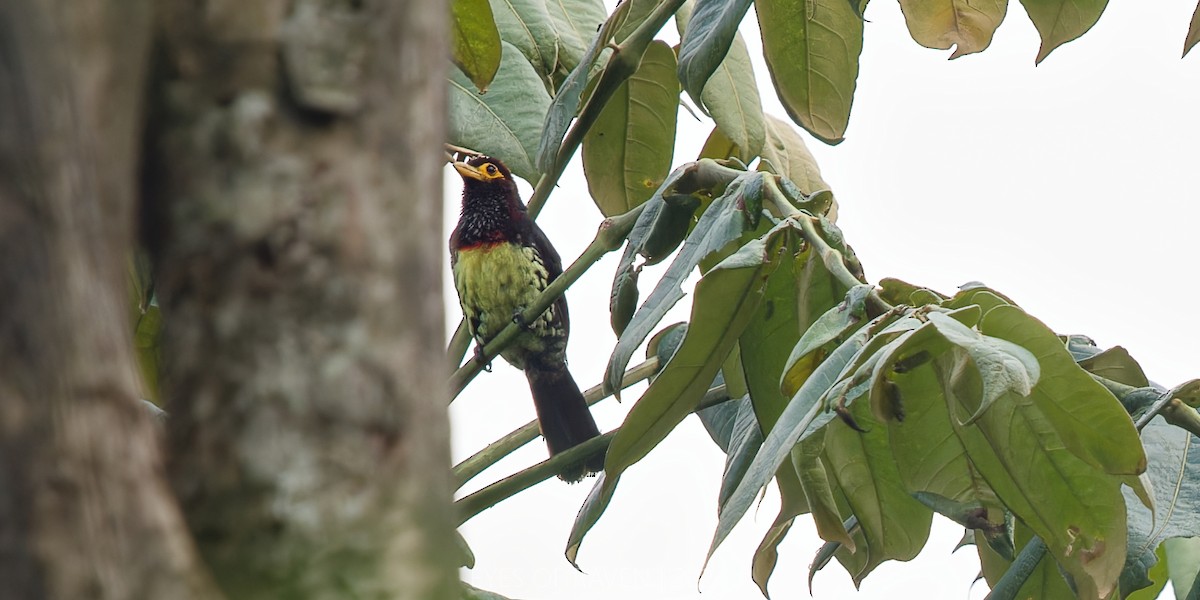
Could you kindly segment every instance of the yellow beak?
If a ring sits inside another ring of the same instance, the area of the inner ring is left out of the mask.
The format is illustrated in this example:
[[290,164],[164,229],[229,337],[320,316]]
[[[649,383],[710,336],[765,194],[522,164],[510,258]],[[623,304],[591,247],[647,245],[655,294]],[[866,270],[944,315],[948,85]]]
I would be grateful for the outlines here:
[[487,179],[478,169],[464,162],[453,162],[453,166],[462,177],[483,181]]

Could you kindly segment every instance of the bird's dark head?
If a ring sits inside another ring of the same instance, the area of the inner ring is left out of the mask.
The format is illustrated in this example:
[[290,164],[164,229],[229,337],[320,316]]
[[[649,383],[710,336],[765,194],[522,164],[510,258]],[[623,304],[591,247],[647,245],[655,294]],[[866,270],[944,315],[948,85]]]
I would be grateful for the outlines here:
[[453,166],[463,179],[464,185],[463,200],[465,209],[470,204],[478,202],[495,202],[502,199],[505,204],[512,202],[521,204],[515,181],[510,171],[500,160],[485,156],[478,156],[466,162],[454,162]]
[[454,243],[467,245],[512,238],[515,225],[525,220],[525,206],[521,200],[512,174],[500,160],[486,156],[478,156],[466,162],[454,162],[453,165],[464,181],[462,209]]

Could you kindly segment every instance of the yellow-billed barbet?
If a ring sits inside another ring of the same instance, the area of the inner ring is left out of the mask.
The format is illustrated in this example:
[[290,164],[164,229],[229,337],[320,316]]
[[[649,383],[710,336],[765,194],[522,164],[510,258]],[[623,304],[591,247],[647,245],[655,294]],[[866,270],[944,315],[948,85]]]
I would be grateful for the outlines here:
[[[461,216],[449,242],[455,285],[470,333],[481,346],[505,328],[562,272],[561,260],[545,234],[528,215],[509,169],[497,159],[483,156],[453,165],[464,180]],[[600,435],[580,389],[567,369],[565,352],[569,333],[569,318],[565,297],[559,297],[541,316],[531,322],[500,354],[508,363],[524,371],[530,387],[541,431],[552,456]],[[558,477],[571,483],[603,468],[604,455],[601,451],[563,469]]]

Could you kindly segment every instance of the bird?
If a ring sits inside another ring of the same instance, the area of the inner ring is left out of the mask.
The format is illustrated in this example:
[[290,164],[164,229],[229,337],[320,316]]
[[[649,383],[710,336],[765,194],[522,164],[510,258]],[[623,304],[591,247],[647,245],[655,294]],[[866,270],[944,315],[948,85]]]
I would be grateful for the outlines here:
[[[520,315],[562,271],[561,259],[542,229],[530,218],[510,170],[499,159],[481,155],[466,161],[453,161],[453,166],[464,182],[461,214],[449,241],[453,279],[467,326],[476,343],[476,357],[482,359],[482,347],[514,320],[524,329],[500,354],[510,365],[525,371],[539,424],[551,457],[601,435],[579,387],[566,366],[566,350],[570,326],[566,297],[561,295],[543,314],[528,323],[520,323]],[[603,469],[604,457],[603,449],[561,469],[559,478],[572,484]]]

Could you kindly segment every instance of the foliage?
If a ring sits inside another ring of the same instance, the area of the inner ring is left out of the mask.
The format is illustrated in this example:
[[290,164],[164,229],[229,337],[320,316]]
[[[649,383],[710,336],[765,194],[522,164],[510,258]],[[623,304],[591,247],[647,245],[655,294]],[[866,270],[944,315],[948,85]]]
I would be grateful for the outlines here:
[[[484,9],[455,0],[456,32],[485,31],[454,54],[461,71],[451,75],[451,143],[498,157],[536,186],[529,207],[535,214],[580,146],[589,190],[607,220],[590,251],[563,274],[572,280],[620,242],[601,238],[617,229],[627,244],[613,284],[611,321],[619,335],[602,385],[619,395],[630,359],[682,295],[685,278],[700,269],[688,326],[664,329],[650,342],[659,372],[610,438],[606,466],[571,530],[567,555],[570,561],[615,494],[621,477],[688,415],[696,411],[728,458],[710,556],[771,480],[784,496],[780,513],[754,556],[753,577],[765,594],[778,547],[796,516],[810,514],[827,546],[813,563],[815,571],[834,557],[858,583],[885,560],[909,560],[924,547],[934,512],[970,530],[987,580],[999,596],[1103,598],[1161,589],[1174,540],[1200,536],[1200,455],[1194,449],[1200,430],[1196,382],[1165,390],[1154,386],[1123,348],[1102,350],[1081,336],[1059,336],[996,290],[971,285],[949,295],[892,279],[870,286],[836,221],[836,204],[803,140],[791,125],[764,114],[740,25],[750,0],[624,0],[607,19],[595,0],[495,0],[490,4],[500,39],[489,41]],[[862,45],[864,0],[760,0],[754,3],[773,87],[793,121],[822,142],[838,144],[849,122]],[[1007,1],[900,0],[910,34],[919,45],[952,51],[951,59],[985,50],[1009,9]],[[1042,39],[1036,62],[1087,31],[1100,18],[1107,0],[1021,0]],[[678,109],[684,95],[717,125],[696,160],[671,168]],[[672,260],[641,304],[637,284],[642,265]],[[469,518],[525,484],[463,500]],[[673,14],[682,41],[676,49],[653,39]],[[457,390],[482,366],[473,359],[454,375]],[[1184,54],[1200,39],[1200,6],[1185,41]],[[529,437],[488,448],[491,463]],[[470,458],[472,476],[484,459]],[[564,285],[546,293],[545,306]]]

